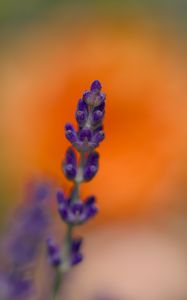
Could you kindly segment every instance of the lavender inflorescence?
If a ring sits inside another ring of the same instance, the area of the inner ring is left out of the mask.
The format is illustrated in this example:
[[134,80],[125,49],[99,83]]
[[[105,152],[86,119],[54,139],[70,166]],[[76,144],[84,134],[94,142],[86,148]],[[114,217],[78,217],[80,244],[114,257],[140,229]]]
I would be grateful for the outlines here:
[[67,226],[67,232],[62,249],[56,244],[52,238],[49,238],[47,242],[47,249],[49,261],[56,270],[56,274],[52,296],[50,299],[57,299],[60,287],[58,283],[62,281],[63,274],[69,271],[71,267],[78,264],[83,260],[83,256],[81,252],[82,239],[73,237],[73,229],[75,226],[82,225],[97,214],[98,210],[96,204],[95,196],[89,196],[83,201],[80,196],[80,184],[83,182],[87,182],[94,178],[98,170],[99,164],[99,154],[95,150],[103,140],[105,136],[103,129],[103,120],[105,113],[105,94],[101,92],[101,83],[96,79],[91,85],[90,90],[85,92],[82,97],[78,102],[77,109],[75,115],[78,124],[78,128],[76,131],[73,125],[69,123],[65,125],[65,135],[71,145],[66,152],[65,158],[62,164],[63,171],[67,179],[73,182],[73,187],[69,196],[65,196],[62,190],[58,190],[57,195],[58,211],[61,219]]
[[66,124],[65,129],[66,137],[75,148],[80,152],[90,152],[94,150],[98,146],[105,136],[103,130],[103,126],[102,124],[105,112],[105,94],[101,92],[101,86],[100,82],[96,80],[91,85],[90,91],[86,91],[83,95],[82,99],[79,100],[77,109],[76,114],[76,118],[78,125],[78,131],[75,130],[72,124]]

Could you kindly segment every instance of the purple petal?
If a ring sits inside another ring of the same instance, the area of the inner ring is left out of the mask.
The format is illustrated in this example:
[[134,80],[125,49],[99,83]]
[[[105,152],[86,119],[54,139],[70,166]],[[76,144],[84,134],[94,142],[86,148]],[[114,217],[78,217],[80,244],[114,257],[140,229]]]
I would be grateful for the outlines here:
[[85,128],[79,131],[79,137],[80,141],[85,141],[86,138],[89,142],[90,141],[92,137],[92,133],[90,129],[86,128]]
[[94,151],[92,152],[88,155],[87,161],[87,165],[96,165],[97,167],[99,158],[99,153],[95,151]]
[[86,102],[82,99],[80,99],[78,103],[78,110],[85,111],[87,110],[87,106]]
[[91,165],[86,167],[85,167],[83,176],[85,181],[88,181],[92,179],[96,174],[98,169],[96,165]]
[[96,197],[94,196],[90,196],[86,199],[85,204],[87,206],[93,205],[96,201]]
[[82,239],[80,236],[79,238],[75,238],[72,240],[71,251],[74,252],[78,252],[79,251],[82,244]]
[[86,113],[84,111],[78,110],[76,113],[76,118],[77,122],[81,125],[82,124],[86,121]]
[[68,212],[68,208],[64,206],[60,206],[58,210],[61,217],[65,222],[68,222],[69,216]]
[[105,136],[104,132],[102,131],[97,132],[94,136],[93,139],[93,140],[97,145],[102,141],[104,140]]
[[72,147],[69,147],[67,151],[66,152],[65,161],[69,164],[73,164],[75,167],[77,163],[77,159],[76,154]]
[[83,212],[84,206],[83,202],[79,201],[74,203],[73,203],[71,207],[71,211],[75,214],[81,214]]
[[101,83],[97,80],[96,80],[92,82],[90,89],[92,91],[100,92],[102,88]]
[[67,178],[71,180],[75,179],[77,172],[76,167],[75,169],[74,165],[70,164],[65,164],[64,168],[64,172]]
[[103,112],[101,110],[97,110],[94,112],[93,113],[92,119],[94,123],[101,122],[103,117]]
[[83,257],[84,256],[80,253],[74,253],[73,255],[72,253],[71,262],[72,267],[73,266],[79,264],[81,261],[82,263]]

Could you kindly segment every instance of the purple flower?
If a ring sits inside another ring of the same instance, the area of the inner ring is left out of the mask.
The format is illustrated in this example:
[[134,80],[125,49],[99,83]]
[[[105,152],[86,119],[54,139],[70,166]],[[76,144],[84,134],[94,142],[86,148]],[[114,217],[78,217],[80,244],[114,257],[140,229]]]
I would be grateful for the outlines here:
[[84,180],[87,181],[91,180],[96,174],[98,170],[98,166],[99,154],[95,151],[90,153],[89,154],[86,161],[84,168],[83,175]]
[[75,130],[72,125],[72,129],[67,131],[66,129],[66,137],[79,152],[89,152],[93,150],[94,148],[98,147],[100,143],[104,140],[105,136],[103,130],[98,131],[95,129],[94,131],[93,129],[91,130],[86,128],[80,129],[77,133]]
[[83,95],[82,99],[79,101],[76,113],[76,119],[78,123],[78,131],[76,131],[72,125],[68,123],[65,127],[65,133],[66,137],[75,148],[80,152],[88,152],[92,151],[99,146],[100,142],[105,138],[104,133],[102,129],[102,125],[105,112],[105,95],[101,91],[101,86],[100,82],[96,80],[91,85],[90,91],[86,91]]
[[40,184],[36,183],[29,186],[26,202],[15,215],[14,217],[8,233],[8,239],[4,243],[3,251],[6,251],[6,259],[2,261],[0,277],[0,299],[7,300],[15,299],[16,300],[28,299],[33,289],[33,282],[32,277],[28,278],[28,274],[33,268],[39,253],[40,247],[45,238],[46,230],[49,224],[49,216],[47,210],[47,200],[49,196],[49,186],[45,184]]
[[86,127],[84,128],[80,130],[79,130],[78,134],[79,140],[80,142],[84,142],[86,143],[91,142],[92,138],[92,130]]
[[33,291],[33,284],[32,280],[24,277],[24,273],[20,271],[18,275],[14,272],[11,273],[1,273],[0,276],[0,299],[5,300],[13,300],[11,299],[19,300],[23,300],[28,299]]
[[[65,197],[62,191],[57,192],[58,211],[61,218],[67,225],[66,235],[64,241],[64,247],[60,250],[51,238],[47,240],[47,249],[49,261],[53,266],[58,268],[57,275],[57,282],[54,282],[54,287],[53,294],[55,299],[60,289],[60,287],[58,280],[58,275],[63,269],[63,272],[68,272],[71,267],[78,264],[83,260],[83,256],[80,250],[82,239],[73,238],[73,230],[75,226],[83,224],[96,215],[98,211],[95,203],[96,201],[94,196],[89,197],[83,201],[80,198],[80,184],[91,180],[97,173],[99,165],[99,155],[95,150],[103,140],[105,136],[103,129],[103,121],[105,113],[105,94],[101,92],[102,87],[100,81],[96,80],[91,84],[90,90],[83,93],[82,97],[78,102],[77,109],[75,115],[78,127],[76,130],[73,125],[68,122],[65,126],[65,135],[72,146],[67,150],[62,167],[66,178],[73,182],[73,186],[71,191],[69,197]],[[79,157],[77,160],[77,151]]]
[[81,261],[82,263],[83,257],[82,253],[80,253],[80,249],[82,244],[82,238],[74,238],[71,243],[71,265],[73,266],[79,264]]
[[59,247],[54,241],[52,238],[48,238],[47,241],[47,252],[49,261],[52,266],[57,267],[62,263],[62,261],[60,255],[60,251]]
[[[53,239],[51,237],[47,239],[47,251],[49,262],[55,268],[59,266],[63,263],[63,260],[60,254],[60,250],[59,246],[55,243]],[[82,238],[73,238],[71,242],[69,257],[69,264],[73,266],[78,264],[83,260],[83,256],[80,251],[80,250],[82,243]]]
[[70,180],[74,180],[76,176],[77,172],[77,160],[75,150],[74,152],[73,148],[69,148],[66,153],[65,161],[63,163],[63,169],[66,177]]
[[38,253],[42,240],[44,240],[47,227],[49,224],[49,216],[46,209],[46,203],[41,202],[37,202],[36,199],[33,199],[33,203],[29,203],[22,208],[15,217],[14,222],[14,226],[11,230],[9,234],[10,238],[8,244],[8,252],[9,258],[13,264],[23,265],[24,264],[32,263]]
[[90,90],[93,92],[97,92],[96,93],[100,92],[102,88],[101,83],[97,80],[96,80],[92,82]]
[[69,123],[65,125],[65,134],[67,139],[73,144],[77,142],[78,141],[77,134],[75,130],[72,125],[73,124],[69,124]]
[[63,194],[60,190],[57,194],[58,208],[59,213],[63,221],[74,226],[77,225],[81,225],[94,216],[95,216],[98,210],[95,204],[95,197],[93,196],[88,197],[84,202],[80,200],[75,201],[77,202],[73,202],[69,199],[66,199]]
[[82,110],[77,110],[76,115],[76,119],[80,126],[83,126],[84,125],[87,118],[87,114],[86,111]]
[[102,119],[104,114],[101,110],[97,109],[97,110],[93,112],[92,119],[93,124],[96,124],[97,122],[101,122]]

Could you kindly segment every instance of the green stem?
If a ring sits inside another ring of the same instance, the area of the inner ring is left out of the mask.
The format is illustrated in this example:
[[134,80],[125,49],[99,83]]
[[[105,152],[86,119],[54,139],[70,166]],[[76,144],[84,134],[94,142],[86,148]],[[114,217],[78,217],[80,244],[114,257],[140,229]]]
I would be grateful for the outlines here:
[[57,300],[58,298],[58,296],[60,288],[62,281],[63,274],[64,273],[60,272],[60,270],[57,270],[55,276],[54,283],[52,291],[51,300]]

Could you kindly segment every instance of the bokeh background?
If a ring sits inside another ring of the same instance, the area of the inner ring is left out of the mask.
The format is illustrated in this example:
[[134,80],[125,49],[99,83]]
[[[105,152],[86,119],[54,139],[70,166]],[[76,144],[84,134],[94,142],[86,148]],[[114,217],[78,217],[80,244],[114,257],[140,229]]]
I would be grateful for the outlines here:
[[106,226],[110,233],[114,225],[130,222],[156,223],[167,219],[170,224],[181,224],[180,229],[184,231],[185,227],[187,184],[187,79],[186,57],[187,2],[183,0],[122,1],[102,0],[98,1],[28,0],[0,0],[1,41],[0,46],[1,75],[0,102],[0,142],[1,146],[0,165],[0,195],[1,203],[0,218],[3,225],[11,207],[16,206],[22,196],[25,183],[31,178],[49,178],[55,186],[63,186],[66,191],[70,187],[61,172],[61,162],[68,144],[64,136],[64,122],[74,121],[74,113],[77,101],[95,78],[100,80],[107,95],[107,109],[105,122],[106,140],[99,149],[101,156],[100,170],[93,182],[83,186],[83,195],[96,192],[100,209],[100,215],[87,229],[99,231]]

